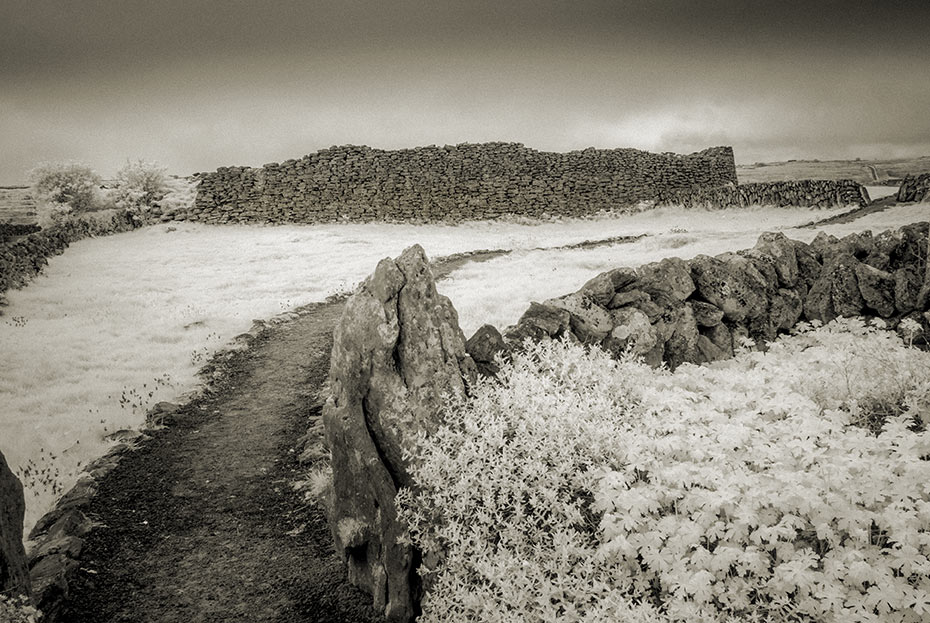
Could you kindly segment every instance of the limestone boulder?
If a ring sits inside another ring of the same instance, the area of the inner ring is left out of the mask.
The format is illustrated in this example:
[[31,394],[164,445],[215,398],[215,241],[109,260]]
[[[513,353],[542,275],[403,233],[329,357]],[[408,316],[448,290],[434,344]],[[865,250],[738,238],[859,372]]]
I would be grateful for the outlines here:
[[419,589],[415,566],[417,557],[411,547],[399,542],[404,528],[396,521],[394,498],[399,487],[413,485],[404,451],[411,448],[417,434],[434,432],[442,422],[442,404],[447,395],[462,396],[477,374],[475,364],[465,351],[465,339],[450,301],[437,293],[425,254],[420,246],[413,246],[395,260],[383,259],[372,274],[347,301],[344,312],[335,329],[329,381],[332,392],[322,412],[326,439],[332,457],[333,498],[329,517],[337,551],[346,563],[349,580],[372,595],[375,607],[382,609],[388,621],[411,621],[416,613],[416,602]]
[[628,286],[636,281],[637,275],[634,268],[621,267],[600,274],[590,280],[581,288],[580,292],[601,306],[607,307],[617,291]]
[[797,283],[799,272],[795,244],[782,233],[778,232],[766,232],[761,234],[754,248],[755,252],[761,255],[771,257],[780,287],[792,287]]
[[726,359],[732,356],[719,347],[705,335],[698,335],[696,343],[696,349],[699,357],[695,363],[707,363]]
[[508,348],[501,334],[493,325],[485,324],[477,330],[473,336],[466,341],[465,346],[466,351],[472,358],[481,374],[488,376],[492,376],[497,374],[499,367],[495,359],[498,353],[506,353]]
[[834,236],[821,231],[815,237],[809,246],[815,253],[819,262],[824,263],[829,256],[833,254],[840,240]]
[[772,329],[776,332],[789,330],[793,328],[803,314],[803,301],[796,291],[791,289],[783,288],[778,290],[777,294],[772,298],[770,310],[770,317]]
[[620,292],[616,292],[606,306],[609,309],[615,309],[631,305],[636,305],[647,301],[651,301],[651,297],[640,289],[625,290]]
[[873,310],[886,319],[895,313],[895,280],[893,275],[861,262],[855,266],[856,277],[860,293],[867,308]]
[[923,281],[923,276],[918,273],[913,267],[903,267],[898,269],[893,273],[894,283],[895,310],[899,313],[906,314],[918,308],[918,299]]
[[13,595],[30,594],[30,587],[26,556],[23,544],[23,537],[25,505],[23,485],[9,467],[2,453],[0,453],[0,594]]
[[714,305],[702,301],[692,300],[690,303],[697,325],[703,327],[711,327],[721,323],[723,319],[724,315],[723,311]]
[[718,349],[727,357],[732,357],[734,353],[733,342],[733,338],[730,329],[723,323],[701,330],[701,336],[705,337]]
[[806,294],[815,281],[818,279],[823,268],[822,264],[818,259],[817,253],[811,245],[798,241],[792,241],[795,251],[798,267],[798,280],[797,287],[802,295]]
[[684,304],[676,310],[668,324],[670,332],[665,342],[663,359],[672,371],[683,363],[699,361],[697,345],[699,334],[697,323],[690,305]]
[[839,253],[830,257],[818,279],[812,285],[804,301],[804,315],[807,320],[817,320],[826,323],[839,316],[847,317],[861,314],[866,304],[859,289],[857,277],[857,267],[860,263],[850,254]]
[[604,342],[604,349],[616,357],[628,350],[634,355],[644,355],[656,347],[657,333],[646,314],[632,306],[619,309],[611,311],[611,321],[614,326]]
[[571,330],[582,343],[591,344],[600,343],[610,332],[613,327],[611,320],[610,313],[593,300],[582,293],[578,292],[562,297],[548,300],[543,304],[564,310],[569,313]]
[[535,302],[531,302],[530,306],[521,317],[516,325],[507,329],[504,335],[506,341],[516,346],[526,339],[535,340],[546,338],[559,338],[570,330],[570,315],[568,311],[562,308]]
[[688,263],[679,258],[667,258],[660,261],[642,265],[637,271],[638,279],[636,283],[636,288],[649,294],[653,302],[664,307],[674,306],[686,300],[695,291],[695,286]]
[[716,306],[723,311],[726,318],[739,323],[748,318],[759,318],[767,312],[768,302],[766,294],[768,284],[766,280],[752,264],[749,259],[728,252],[715,257],[699,255],[692,259],[690,265],[693,278],[700,298]]

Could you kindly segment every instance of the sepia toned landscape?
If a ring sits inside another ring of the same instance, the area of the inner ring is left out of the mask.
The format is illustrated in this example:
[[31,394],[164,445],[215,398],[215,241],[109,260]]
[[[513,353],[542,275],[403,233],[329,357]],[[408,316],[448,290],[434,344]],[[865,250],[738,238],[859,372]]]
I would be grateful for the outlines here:
[[930,79],[923,5],[740,3],[416,3],[399,3],[151,4],[60,6],[22,3],[0,32],[0,402],[0,623],[383,622],[790,623],[930,621],[930,244]]

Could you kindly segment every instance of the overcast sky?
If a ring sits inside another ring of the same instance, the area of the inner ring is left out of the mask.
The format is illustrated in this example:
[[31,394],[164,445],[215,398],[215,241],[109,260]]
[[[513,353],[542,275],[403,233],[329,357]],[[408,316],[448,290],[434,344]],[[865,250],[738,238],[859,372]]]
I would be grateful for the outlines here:
[[503,140],[545,150],[626,147],[687,153],[718,144],[733,145],[739,163],[793,158],[930,156],[930,1],[780,1],[574,0],[554,3],[529,0],[460,1],[252,0],[162,0],[4,0],[0,9],[0,184],[24,181],[26,170],[43,160],[80,160],[109,176],[128,159],[156,160],[177,174],[285,160],[337,144],[366,144],[379,149]]

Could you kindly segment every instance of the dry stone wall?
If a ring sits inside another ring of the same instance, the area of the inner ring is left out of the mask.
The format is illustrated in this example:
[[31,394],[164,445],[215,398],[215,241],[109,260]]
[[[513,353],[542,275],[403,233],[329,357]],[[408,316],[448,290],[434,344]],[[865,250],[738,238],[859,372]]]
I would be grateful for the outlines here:
[[780,233],[764,233],[752,249],[684,260],[675,257],[633,268],[621,267],[596,275],[577,292],[531,305],[515,325],[502,332],[486,324],[465,342],[450,300],[437,294],[423,250],[415,245],[396,260],[385,259],[348,301],[335,332],[330,374],[331,395],[324,409],[324,424],[333,467],[333,491],[328,514],[337,550],[343,555],[350,580],[371,594],[390,622],[414,621],[423,592],[429,590],[416,574],[421,554],[397,537],[405,532],[395,516],[394,499],[400,486],[415,486],[408,473],[417,435],[432,433],[442,424],[443,395],[465,396],[477,374],[496,374],[496,357],[520,348],[526,339],[566,338],[601,347],[617,356],[630,350],[652,365],[712,362],[733,356],[744,337],[764,344],[803,320],[827,322],[837,317],[862,315],[883,318],[893,329],[908,318],[922,326],[921,342],[930,334],[930,273],[927,263],[930,223],[922,222],[872,236],[871,232],[852,234],[840,239],[821,233],[809,244],[789,239]]
[[12,236],[0,240],[0,304],[3,300],[3,293],[10,288],[22,287],[38,274],[48,264],[48,257],[60,254],[72,243],[87,237],[128,231],[142,225],[142,221],[130,211],[113,211],[106,213],[89,214],[19,237]]
[[8,466],[2,453],[0,453],[0,595],[9,596],[30,595],[30,587],[26,556],[23,544],[23,534],[25,506],[23,487],[19,480]]
[[901,202],[930,201],[930,173],[916,175],[909,175],[903,180],[898,192],[896,199]]
[[492,219],[507,214],[539,217],[544,215],[585,216],[601,211],[624,208],[674,190],[716,187],[737,181],[732,147],[716,147],[688,155],[656,154],[633,149],[588,149],[566,153],[540,152],[515,143],[485,143],[388,151],[359,146],[334,147],[294,160],[270,164],[260,168],[230,167],[196,175],[199,185],[194,208],[173,218],[211,223],[371,221],[397,220],[413,222]]
[[679,190],[663,193],[659,200],[660,204],[716,209],[757,205],[818,207],[822,208],[854,204],[865,205],[871,201],[867,189],[857,182],[850,180],[801,180],[794,181],[759,183]]
[[518,347],[523,340],[567,337],[589,344],[595,344],[616,355],[628,348],[654,366],[665,363],[672,369],[685,362],[704,363],[731,357],[744,337],[765,344],[803,320],[827,323],[837,317],[864,316],[882,318],[893,329],[904,319],[912,319],[923,328],[917,343],[930,337],[930,274],[927,267],[929,224],[924,221],[874,236],[868,231],[838,239],[822,232],[809,244],[789,239],[780,233],[763,233],[754,248],[715,256],[699,255],[689,260],[670,258],[636,268],[621,267],[596,276],[577,292],[531,305],[515,325],[500,333],[488,324],[468,340],[466,347],[482,373],[491,373],[495,354]]

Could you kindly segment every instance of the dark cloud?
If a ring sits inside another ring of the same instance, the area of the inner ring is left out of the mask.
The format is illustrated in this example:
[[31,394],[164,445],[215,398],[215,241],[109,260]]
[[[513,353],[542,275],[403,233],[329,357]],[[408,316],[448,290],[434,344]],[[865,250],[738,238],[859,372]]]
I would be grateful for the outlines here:
[[107,173],[127,158],[157,158],[181,174],[228,164],[263,164],[339,143],[365,143],[384,148],[488,140],[516,140],[541,149],[628,146],[681,152],[719,143],[733,144],[741,161],[788,157],[930,153],[930,53],[925,42],[930,3],[828,2],[540,1],[372,2],[341,0],[306,2],[205,1],[155,2],[90,0],[78,3],[7,0],[0,16],[0,112],[0,183],[22,180],[22,170],[40,159],[85,159]]

